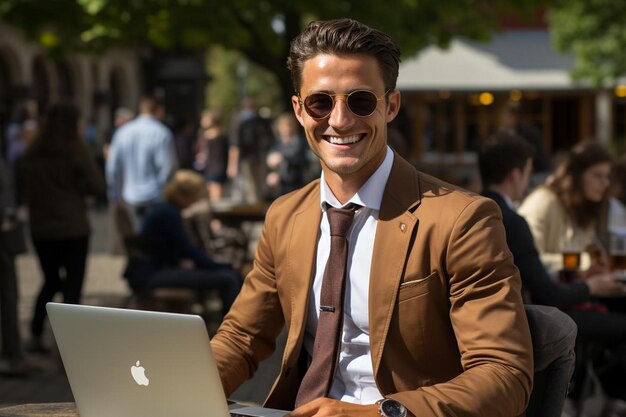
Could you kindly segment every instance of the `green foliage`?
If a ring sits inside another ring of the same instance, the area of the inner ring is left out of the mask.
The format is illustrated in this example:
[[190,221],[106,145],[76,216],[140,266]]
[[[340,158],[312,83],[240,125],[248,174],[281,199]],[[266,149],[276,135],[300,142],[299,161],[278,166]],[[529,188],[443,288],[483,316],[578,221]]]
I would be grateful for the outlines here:
[[281,91],[273,74],[257,65],[250,64],[242,54],[233,50],[227,50],[220,46],[215,46],[210,48],[207,58],[207,71],[212,79],[207,86],[206,107],[213,109],[221,109],[224,115],[224,125],[228,126],[231,118],[239,109],[240,102],[243,97],[253,97],[259,107],[268,107],[274,116],[284,110],[281,99]]
[[626,2],[610,0],[562,0],[553,6],[549,15],[549,20],[556,47],[562,51],[572,52],[576,58],[576,63],[572,73],[575,79],[582,80],[588,80],[597,87],[610,86],[614,84],[617,78],[626,74],[626,17]]
[[212,0],[4,0],[0,0],[0,19],[22,28],[34,39],[52,49],[70,48],[97,51],[113,46],[137,46],[146,45],[166,49],[172,48],[205,49],[213,44],[239,51],[250,62],[274,74],[282,95],[282,101],[287,105],[291,93],[290,80],[285,65],[290,40],[311,20],[344,17],[351,17],[389,33],[399,44],[405,56],[413,55],[423,47],[433,43],[447,45],[453,37],[461,35],[479,39],[487,39],[492,30],[497,28],[497,16],[500,11],[530,14],[547,0],[412,0],[231,0],[224,1]]

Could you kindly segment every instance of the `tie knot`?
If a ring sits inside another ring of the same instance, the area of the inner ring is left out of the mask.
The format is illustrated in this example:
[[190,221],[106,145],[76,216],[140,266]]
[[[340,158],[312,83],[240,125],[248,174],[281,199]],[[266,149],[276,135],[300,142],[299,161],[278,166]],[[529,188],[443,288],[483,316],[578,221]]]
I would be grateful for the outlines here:
[[328,219],[330,227],[330,232],[331,236],[337,236],[346,237],[353,221],[355,211],[362,207],[352,203],[343,208],[338,208],[330,207],[327,209]]

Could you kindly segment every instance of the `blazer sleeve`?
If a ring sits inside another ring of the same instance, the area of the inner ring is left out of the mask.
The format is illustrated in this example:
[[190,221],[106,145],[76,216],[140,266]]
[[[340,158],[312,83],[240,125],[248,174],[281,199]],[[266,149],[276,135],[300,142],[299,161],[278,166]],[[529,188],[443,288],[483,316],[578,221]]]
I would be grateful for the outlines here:
[[400,401],[416,416],[443,416],[508,417],[520,415],[524,412],[531,392],[533,369],[532,345],[529,328],[521,297],[521,281],[507,245],[500,211],[492,200],[480,198],[468,203],[455,220],[444,245],[444,273],[448,281],[449,317],[461,357],[461,372],[450,380],[410,391],[399,392],[388,396]]

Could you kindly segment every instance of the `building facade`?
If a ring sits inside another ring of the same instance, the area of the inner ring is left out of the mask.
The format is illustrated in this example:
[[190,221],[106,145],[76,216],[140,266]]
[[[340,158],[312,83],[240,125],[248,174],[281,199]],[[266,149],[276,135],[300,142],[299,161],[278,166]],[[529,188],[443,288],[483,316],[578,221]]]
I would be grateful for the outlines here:
[[43,48],[25,38],[21,31],[0,22],[0,132],[4,133],[6,125],[15,117],[18,110],[26,102],[35,103],[40,115],[52,103],[60,99],[73,100],[79,107],[84,121],[95,126],[102,134],[110,131],[114,110],[121,106],[135,110],[142,87],[141,67],[138,52],[133,49],[113,49],[101,54],[69,54],[58,60],[51,59]]
[[618,152],[623,152],[626,133],[625,112],[626,88],[618,87],[614,90],[598,90],[586,84],[574,82],[569,74],[575,58],[556,52],[552,46],[549,32],[546,28],[510,29],[496,34],[488,44],[464,39],[455,39],[447,50],[431,46],[412,58],[404,59],[401,65],[398,86],[402,93],[404,112],[403,133],[407,136],[413,162],[422,168],[444,176],[451,170],[461,173],[475,169],[476,152],[482,141],[506,123],[507,111],[515,107],[519,122],[535,131],[547,153],[552,156],[566,150],[579,141],[591,139],[598,140]]

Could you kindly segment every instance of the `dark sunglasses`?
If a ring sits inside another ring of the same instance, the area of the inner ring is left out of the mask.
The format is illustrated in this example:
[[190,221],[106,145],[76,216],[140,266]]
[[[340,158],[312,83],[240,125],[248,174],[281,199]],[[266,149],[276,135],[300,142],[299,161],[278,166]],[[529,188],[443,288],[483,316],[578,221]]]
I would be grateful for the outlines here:
[[343,98],[346,102],[348,107],[353,114],[360,117],[366,117],[371,115],[375,110],[379,101],[383,100],[390,90],[386,91],[383,95],[379,97],[373,92],[366,90],[358,90],[348,93],[325,93],[321,92],[312,94],[306,97],[302,103],[301,97],[300,100],[309,116],[315,119],[322,119],[328,117],[335,106],[336,98]]

